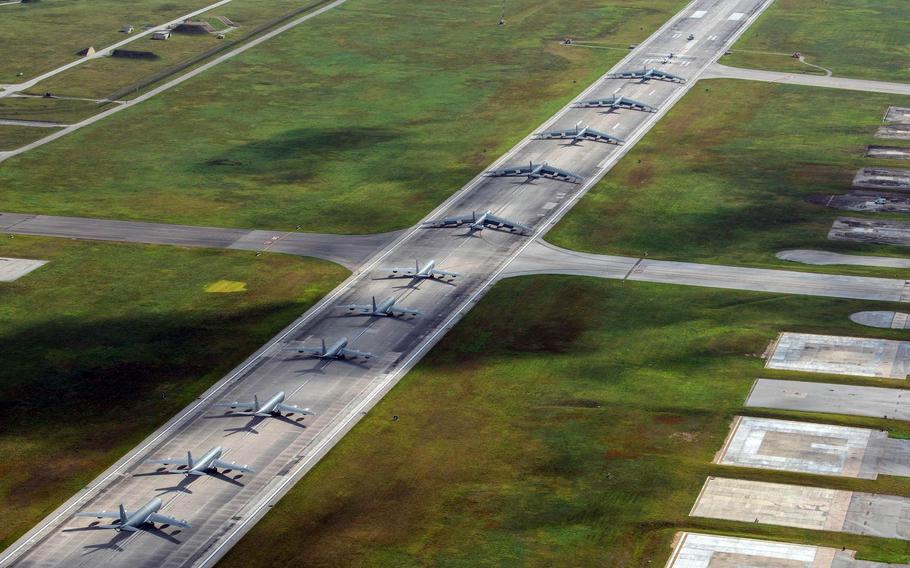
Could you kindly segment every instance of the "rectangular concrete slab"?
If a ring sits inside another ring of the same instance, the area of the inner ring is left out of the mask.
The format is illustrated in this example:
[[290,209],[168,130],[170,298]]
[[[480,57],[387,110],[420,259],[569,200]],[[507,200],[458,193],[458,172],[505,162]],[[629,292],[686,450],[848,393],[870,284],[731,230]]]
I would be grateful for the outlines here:
[[766,368],[793,371],[864,376],[898,379],[904,380],[910,372],[910,342],[841,336],[792,333],[787,332],[781,334],[773,345],[773,352],[766,362]]
[[26,259],[10,258],[6,258],[0,257],[0,282],[11,282],[17,280],[47,263],[47,261]]
[[[877,475],[875,468],[877,453],[887,435],[877,430],[751,417],[738,417],[732,422],[730,435],[715,460],[718,464],[805,473],[874,479]],[[865,459],[870,446],[869,459]]]
[[[677,536],[675,549],[665,568],[840,568],[853,567],[855,552],[807,545],[695,533],[682,533]],[[835,558],[848,564],[834,565]]]
[[845,385],[840,384],[759,378],[754,385],[744,406],[750,407],[875,417],[910,421],[910,391],[902,389]]
[[853,492],[822,488],[723,478],[708,477],[689,516],[769,524],[809,529],[838,531],[842,530]]
[[870,158],[889,159],[910,160],[910,148],[887,146],[870,145],[867,148],[865,156]]
[[884,120],[887,122],[910,123],[910,108],[890,106],[887,111]]
[[[808,201],[828,207],[842,210],[874,213],[885,212],[910,213],[910,194],[878,190],[861,189],[851,191],[845,194],[833,195],[823,195],[811,196]],[[910,190],[909,185],[903,189]]]
[[910,223],[886,219],[872,219],[845,217],[839,217],[833,224],[828,235],[828,240],[875,243],[880,244],[889,244],[903,246],[910,246]]
[[877,168],[870,167],[860,169],[855,176],[853,182],[853,187],[863,189],[881,189],[910,191],[910,169],[892,168]]
[[876,138],[887,139],[898,139],[903,140],[910,139],[910,124],[890,124],[879,127],[875,135]]

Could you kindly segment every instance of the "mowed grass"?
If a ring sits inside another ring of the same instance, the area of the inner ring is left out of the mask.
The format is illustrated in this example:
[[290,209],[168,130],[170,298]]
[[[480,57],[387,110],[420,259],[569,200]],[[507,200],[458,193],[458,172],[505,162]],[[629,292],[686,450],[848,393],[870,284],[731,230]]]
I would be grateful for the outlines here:
[[[846,317],[856,310],[884,308],[886,304],[551,276],[509,280],[499,284],[230,552],[221,565],[227,568],[301,564],[309,566],[609,566],[613,568],[664,566],[674,532],[687,528],[860,549],[862,557],[906,561],[910,558],[910,543],[693,518],[687,516],[707,475],[720,475],[910,495],[910,479],[882,478],[873,482],[745,470],[710,465],[756,376],[800,376],[764,370],[760,355],[777,333],[785,330],[898,338],[900,333],[857,326]],[[907,425],[893,421],[810,416],[810,420],[892,429],[906,437]]]
[[[0,242],[0,256],[46,260],[51,262],[14,283],[0,283],[0,339],[3,355],[0,370],[0,400],[4,409],[0,427],[0,549],[8,545],[244,359],[347,276],[347,270],[326,262],[287,256],[110,244],[5,236]],[[222,280],[245,284],[244,292],[208,293],[205,288]]]
[[776,0],[733,47],[733,54],[724,58],[722,62],[728,65],[817,74],[819,71],[790,58],[793,52],[801,52],[809,62],[830,69],[834,75],[891,81],[910,82],[910,28],[902,23],[910,20],[910,4],[901,0]]
[[[864,166],[904,166],[902,162],[863,158],[866,145],[884,143],[873,136],[888,105],[910,105],[910,98],[842,91],[731,80],[709,80],[695,86],[645,138],[597,184],[547,236],[547,240],[564,247],[585,251],[682,260],[760,266],[801,266],[777,260],[773,254],[784,249],[800,248],[823,249],[847,253],[907,256],[910,248],[827,241],[827,234],[836,216],[865,216],[805,202],[811,194],[847,193],[857,170]],[[839,267],[843,271],[869,270]]]
[[352,0],[160,96],[32,152],[5,162],[0,169],[0,210],[22,211],[225,226],[284,228],[300,225],[304,230],[357,233],[385,231],[410,226],[622,57],[623,50],[581,50],[558,45],[567,36],[628,44],[641,41],[684,4],[678,0],[569,0],[558,5],[544,0],[517,0],[507,5],[505,26],[498,25],[501,4],[477,0],[463,1]]
[[54,133],[56,129],[52,128],[41,128],[25,126],[9,125],[0,124],[0,151],[14,149]]
[[160,24],[210,4],[217,0],[134,0],[127,2],[120,0],[45,0],[23,4],[0,6],[0,45],[4,46],[3,55],[0,59],[0,83],[17,83],[53,69],[77,58],[77,52],[90,46],[98,48],[110,45],[127,38],[121,31],[125,25],[132,24],[138,31],[143,23]]

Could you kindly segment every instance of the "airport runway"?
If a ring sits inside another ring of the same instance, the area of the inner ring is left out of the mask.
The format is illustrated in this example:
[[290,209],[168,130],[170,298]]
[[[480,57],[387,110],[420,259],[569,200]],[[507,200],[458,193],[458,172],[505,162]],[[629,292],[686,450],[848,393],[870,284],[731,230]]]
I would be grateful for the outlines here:
[[706,72],[702,78],[718,78],[739,79],[810,86],[868,92],[873,92],[900,95],[910,95],[910,84],[905,83],[843,78],[834,76],[823,76],[762,70],[744,69],[714,63]]
[[[487,290],[507,264],[534,240],[530,237],[488,230],[472,235],[460,230],[416,229],[409,231],[198,399],[2,554],[2,566],[95,567],[100,566],[167,567],[210,566],[358,421]],[[573,171],[586,179],[581,185],[542,179],[529,184],[516,179],[477,177],[434,211],[431,216],[488,211],[532,226],[535,237],[542,234],[641,137],[770,2],[766,0],[695,0],[631,53],[614,70],[656,66],[689,79],[687,84],[602,78],[580,95],[584,98],[603,97],[616,93],[662,107],[660,113],[564,108],[544,125],[545,129],[571,127],[580,122],[627,140],[625,147],[589,141],[576,145],[526,138],[497,162],[496,166],[542,162]],[[76,511],[116,508],[120,502],[134,509],[158,494],[166,502],[160,513],[189,520],[193,528],[122,534],[89,528],[89,519],[72,517]],[[181,487],[182,476],[154,475],[155,466],[142,465],[146,458],[184,455],[187,450],[201,453],[215,445],[225,446],[226,459],[248,464],[258,471],[231,481],[202,476]],[[309,407],[317,414],[302,421],[268,418],[257,424],[212,408],[212,402],[270,396],[283,389],[290,404]],[[373,352],[377,356],[365,363],[338,361],[325,365],[296,357],[290,347],[316,344],[321,337],[331,341],[343,336],[350,338],[352,348]],[[424,316],[410,320],[348,317],[332,307],[339,303],[363,303],[375,294],[379,299],[393,294],[404,305],[422,310]],[[406,266],[434,258],[442,268],[464,273],[452,284],[433,281],[417,284],[384,278],[386,266]],[[676,55],[669,63],[660,63],[670,51]]]
[[86,218],[8,213],[0,213],[0,232],[18,234],[92,240],[214,248],[277,252],[325,259],[355,270],[367,260],[396,240],[404,231],[365,235],[346,235],[206,227]]

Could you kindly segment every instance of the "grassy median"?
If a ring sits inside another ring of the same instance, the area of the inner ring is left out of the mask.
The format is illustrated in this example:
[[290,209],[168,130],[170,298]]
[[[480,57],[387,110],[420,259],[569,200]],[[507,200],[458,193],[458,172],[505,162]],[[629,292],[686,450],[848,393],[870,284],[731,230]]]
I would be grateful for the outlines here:
[[[0,210],[230,226],[282,228],[300,226],[307,231],[366,233],[397,229],[414,223],[626,54],[628,43],[640,42],[684,4],[679,0],[570,0],[559,5],[543,0],[508,1],[505,25],[498,26],[502,5],[485,1],[352,0],[164,94],[0,166]],[[566,36],[608,42],[622,49],[571,49],[558,44]]]
[[[827,241],[827,233],[839,215],[889,217],[885,214],[864,214],[838,210],[806,202],[807,196],[847,193],[857,170],[868,165],[906,166],[900,161],[863,158],[867,144],[902,145],[902,141],[882,141],[873,137],[889,104],[910,106],[910,98],[877,94],[858,95],[854,92],[733,80],[711,80],[698,83],[643,140],[598,183],[545,238],[563,247],[594,252],[667,259],[758,266],[801,266],[774,258],[779,250],[798,248],[821,249],[846,253],[908,256],[910,248]],[[867,268],[837,267],[838,271],[869,272]],[[906,271],[875,271],[881,275],[901,275]]]
[[800,63],[791,57],[794,52],[801,52],[808,62],[830,69],[837,76],[904,82],[910,82],[910,27],[899,24],[910,19],[910,4],[899,0],[776,0],[733,47],[733,54],[724,58],[723,63],[736,66],[817,74],[819,70]]
[[[177,412],[345,278],[348,271],[327,262],[288,256],[130,245],[104,244],[16,236],[13,240],[4,236],[0,242],[0,256],[46,260],[50,263],[13,283],[0,283],[0,339],[3,355],[0,370],[0,400],[4,409],[0,425],[0,547],[5,547]],[[217,293],[208,290],[241,288],[243,292]]]
[[[724,468],[710,465],[756,376],[800,376],[764,370],[760,355],[778,332],[785,330],[903,338],[903,333],[856,326],[846,318],[853,311],[887,306],[863,302],[552,276],[523,278],[500,283],[390,394],[227,555],[222,567],[266,567],[279,562],[312,566],[605,566],[620,568],[664,565],[675,530],[697,529],[858,548],[863,556],[902,562],[910,559],[909,543],[688,518],[688,514],[707,475],[722,475],[910,495],[910,479],[853,480]],[[809,416],[827,422],[897,429],[895,435],[908,435],[907,425],[881,420]]]

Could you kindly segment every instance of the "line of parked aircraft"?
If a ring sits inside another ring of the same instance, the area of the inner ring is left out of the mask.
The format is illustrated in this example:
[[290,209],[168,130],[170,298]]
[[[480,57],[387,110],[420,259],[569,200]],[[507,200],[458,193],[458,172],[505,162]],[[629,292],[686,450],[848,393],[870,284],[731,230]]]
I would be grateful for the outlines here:
[[[156,496],[134,512],[127,511],[121,503],[117,511],[78,512],[75,516],[113,519],[109,524],[92,525],[88,528],[133,532],[144,530],[161,533],[157,525],[190,528],[189,522],[158,513],[164,502]],[[219,446],[211,449],[196,460],[188,450],[185,458],[160,458],[148,460],[144,463],[177,467],[160,470],[156,473],[182,473],[188,479],[209,475],[237,483],[225,475],[230,472],[255,473],[249,466],[223,460],[223,449]],[[421,223],[424,228],[467,228],[468,235],[488,229],[527,235],[533,231],[530,226],[495,215],[489,210],[478,215],[476,211],[466,214],[445,217]],[[255,421],[268,418],[288,419],[296,413],[303,417],[314,414],[308,409],[285,403],[285,392],[278,392],[263,402],[254,394],[252,401],[216,402],[212,407],[227,408],[232,413],[251,417]],[[528,182],[542,178],[575,184],[581,183],[583,178],[571,172],[543,163],[531,162],[527,165],[511,166],[485,172],[488,177],[524,177]],[[346,304],[335,306],[354,315],[393,318],[403,316],[417,317],[423,314],[419,310],[398,305],[395,297],[389,297],[378,303],[374,295],[369,304]],[[540,140],[568,140],[571,146],[585,141],[621,145],[624,140],[579,123],[574,128],[537,133],[534,138]],[[319,347],[300,346],[289,348],[301,355],[327,360],[348,359],[370,359],[374,354],[350,348],[348,338],[341,338],[329,346],[323,338]],[[413,267],[394,267],[387,270],[387,278],[410,278],[414,281],[430,280],[451,283],[460,273],[439,269],[433,259],[422,266],[418,260]],[[618,109],[652,112],[659,110],[652,105],[614,94],[606,98],[583,100],[574,104],[575,108],[606,108],[608,113]],[[643,83],[652,79],[673,82],[685,82],[684,78],[653,68],[625,71],[608,76],[614,78],[635,79]]]

